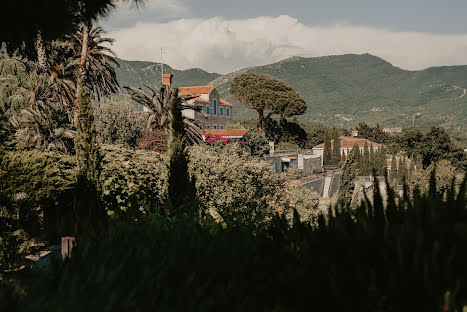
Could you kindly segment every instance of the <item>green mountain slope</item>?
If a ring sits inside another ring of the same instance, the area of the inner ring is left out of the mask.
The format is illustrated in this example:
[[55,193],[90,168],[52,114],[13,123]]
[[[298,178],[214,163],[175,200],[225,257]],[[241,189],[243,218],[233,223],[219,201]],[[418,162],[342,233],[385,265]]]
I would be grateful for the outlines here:
[[[249,68],[220,77],[211,82],[217,87],[223,97],[229,98],[228,87],[231,81],[236,75],[247,71],[251,71],[268,74],[285,81],[294,87],[306,100],[308,107],[306,114],[298,119],[305,121],[316,121],[331,125],[351,127],[362,121],[372,124],[379,123],[382,127],[412,126],[412,117],[416,113],[415,125],[438,125],[450,129],[458,137],[467,136],[467,66],[452,66],[431,68],[419,71],[409,71],[398,68],[375,56],[365,54],[363,55],[344,55],[309,58],[295,57],[268,65]],[[242,105],[236,105],[233,111],[235,119],[244,119],[255,116],[255,112],[248,112]]]
[[[268,65],[248,68],[222,76],[215,73],[208,73],[200,69],[176,70],[164,64],[164,72],[174,74],[174,83],[179,86],[214,84],[223,98],[230,99],[228,88],[232,79],[240,73],[251,71],[272,75],[292,85],[306,100],[308,107],[306,114],[298,118],[303,121],[315,121],[337,126],[352,127],[362,121],[372,124],[378,123],[383,127],[407,127],[412,125],[413,115],[417,116],[415,125],[439,125],[451,130],[455,136],[467,143],[467,66],[456,66],[436,67],[418,71],[411,71],[400,69],[373,55],[343,55],[309,58],[295,57]],[[119,60],[121,66],[117,73],[121,86],[140,86],[159,82],[161,75],[159,63]],[[248,111],[242,105],[234,103],[233,118],[240,120],[256,117],[255,112]]]
[[[117,59],[121,67],[116,70],[118,80],[121,86],[142,87],[140,86],[158,84],[161,80],[161,68],[160,63],[141,61],[128,61],[120,59]],[[199,68],[184,70],[176,70],[165,64],[164,65],[164,73],[172,73],[174,76],[174,84],[178,86],[187,86],[206,85],[211,81],[219,77],[220,75],[216,73],[209,73]]]

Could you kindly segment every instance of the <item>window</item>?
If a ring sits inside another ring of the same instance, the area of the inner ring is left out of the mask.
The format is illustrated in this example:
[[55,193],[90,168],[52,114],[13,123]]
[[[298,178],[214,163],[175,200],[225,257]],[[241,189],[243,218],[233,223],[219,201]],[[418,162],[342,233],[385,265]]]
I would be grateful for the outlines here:
[[201,124],[198,125],[200,129],[203,129],[203,125]]
[[223,113],[223,107],[219,107],[219,115],[221,115],[222,117]]
[[214,99],[213,102],[213,115],[217,115],[217,100]]
[[210,125],[205,126],[208,128],[206,129],[210,129]]
[[214,129],[217,129],[217,125],[215,123],[213,126]]
[[226,108],[226,115],[227,117],[230,116],[230,109],[228,108]]
[[220,129],[224,129],[224,126],[222,125],[220,125]]
[[210,107],[208,106],[206,106],[206,114],[209,115],[210,113]]

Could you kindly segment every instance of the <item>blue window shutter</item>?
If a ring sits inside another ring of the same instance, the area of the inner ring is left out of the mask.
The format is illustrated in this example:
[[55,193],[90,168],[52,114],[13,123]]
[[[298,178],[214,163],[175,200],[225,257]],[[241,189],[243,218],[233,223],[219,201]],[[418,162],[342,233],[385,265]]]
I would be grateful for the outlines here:
[[213,115],[217,115],[217,100],[214,99],[213,102]]
[[223,107],[219,107],[219,115],[221,115],[222,117],[223,113]]
[[217,129],[217,125],[215,123],[213,126],[214,129]]
[[206,114],[208,114],[209,116],[210,112],[210,108],[208,105],[206,108]]
[[224,126],[222,125],[220,125],[220,129],[224,129]]
[[228,108],[226,108],[226,116],[230,116],[230,109]]

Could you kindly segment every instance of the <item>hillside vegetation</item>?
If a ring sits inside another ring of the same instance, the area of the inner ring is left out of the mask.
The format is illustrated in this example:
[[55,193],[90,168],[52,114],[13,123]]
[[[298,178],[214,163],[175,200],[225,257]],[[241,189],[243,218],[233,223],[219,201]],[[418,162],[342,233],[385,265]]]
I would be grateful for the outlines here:
[[[161,68],[160,63],[149,62],[145,61],[128,61],[120,59],[116,59],[120,65],[120,68],[116,69],[117,77],[121,86],[140,87],[146,85],[153,85],[161,81]],[[197,68],[185,70],[176,70],[165,64],[164,65],[164,73],[170,73],[174,75],[174,84],[178,86],[188,86],[205,85],[220,76],[220,74],[214,73],[209,73],[201,69]]]
[[[205,72],[199,69],[180,71],[174,70],[167,66],[163,71],[175,73],[175,84],[184,85],[212,84],[217,87],[222,97],[227,99],[231,98],[228,90],[230,83],[236,75],[250,71],[268,74],[287,82],[305,98],[308,108],[305,114],[299,118],[302,122],[317,121],[330,125],[345,127],[353,127],[362,121],[372,124],[380,123],[381,127],[412,126],[412,115],[417,114],[415,125],[437,125],[449,129],[457,139],[467,141],[467,95],[467,66],[456,66],[436,67],[418,71],[409,71],[398,68],[380,58],[369,54],[353,55],[343,55],[307,58],[294,57],[273,64],[248,68],[222,76]],[[121,61],[121,68],[117,73],[122,85],[139,85],[160,80],[160,67],[157,63]],[[254,118],[257,114],[237,103],[233,112],[234,119],[240,120]]]

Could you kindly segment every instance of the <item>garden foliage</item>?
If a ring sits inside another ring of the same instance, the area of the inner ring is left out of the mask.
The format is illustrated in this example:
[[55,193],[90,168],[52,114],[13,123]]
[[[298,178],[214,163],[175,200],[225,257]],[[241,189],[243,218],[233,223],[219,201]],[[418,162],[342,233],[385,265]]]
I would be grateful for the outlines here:
[[466,183],[465,179],[457,195],[453,192],[444,200],[434,191],[412,199],[401,199],[397,204],[391,192],[386,210],[379,194],[375,194],[374,204],[365,201],[355,210],[337,207],[320,217],[314,225],[298,222],[296,217],[291,227],[283,218],[275,217],[270,222],[259,225],[233,222],[225,228],[209,222],[196,222],[188,218],[167,219],[155,216],[141,225],[114,225],[97,245],[79,245],[71,261],[56,264],[52,274],[35,276],[26,295],[18,299],[24,311],[41,309],[50,310],[97,310],[220,311],[308,311],[312,310],[345,311],[356,308],[360,311],[439,311],[444,303],[444,293],[450,291],[450,299],[444,311],[459,309],[467,297],[467,228]]

